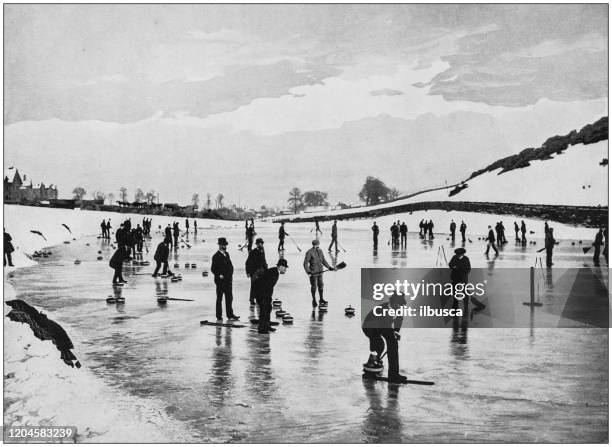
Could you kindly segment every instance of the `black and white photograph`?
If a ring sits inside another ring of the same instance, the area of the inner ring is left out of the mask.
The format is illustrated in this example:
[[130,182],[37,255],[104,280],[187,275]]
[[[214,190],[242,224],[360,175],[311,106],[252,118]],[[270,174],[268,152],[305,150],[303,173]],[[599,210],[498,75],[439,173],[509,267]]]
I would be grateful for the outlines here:
[[605,3],[264,3],[3,3],[3,252],[3,443],[184,444],[609,444],[610,301],[608,253],[609,151],[608,144],[609,4]]

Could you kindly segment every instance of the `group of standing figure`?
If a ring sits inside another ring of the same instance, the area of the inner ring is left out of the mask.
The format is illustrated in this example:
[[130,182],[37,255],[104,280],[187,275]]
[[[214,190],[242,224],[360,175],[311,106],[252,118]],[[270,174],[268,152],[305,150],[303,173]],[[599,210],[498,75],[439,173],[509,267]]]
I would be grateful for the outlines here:
[[[407,242],[407,236],[408,228],[405,222],[401,223],[401,225],[399,219],[397,222],[393,222],[392,226],[390,228],[391,238],[391,242],[393,246],[402,245],[400,246],[405,247]],[[433,229],[433,223],[432,226]]]

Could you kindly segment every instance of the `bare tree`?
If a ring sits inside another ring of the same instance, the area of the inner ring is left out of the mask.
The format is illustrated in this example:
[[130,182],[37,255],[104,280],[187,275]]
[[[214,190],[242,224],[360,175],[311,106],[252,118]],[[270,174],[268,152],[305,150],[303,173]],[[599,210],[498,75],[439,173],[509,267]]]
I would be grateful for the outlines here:
[[150,191],[146,193],[146,200],[148,204],[151,204],[155,202],[156,198],[156,193],[154,190],[150,190]]
[[223,207],[223,203],[224,197],[223,193],[219,193],[216,198],[217,208],[221,208]]
[[296,213],[303,205],[303,195],[300,189],[296,187],[295,187],[293,188],[292,188],[289,194],[290,194],[288,201],[292,206],[293,208],[293,212]]
[[198,193],[194,193],[192,196],[192,201],[194,208],[198,208],[200,200],[199,195]]
[[94,200],[98,200],[104,202],[106,199],[106,194],[101,191],[96,191],[94,194]]
[[137,188],[135,194],[135,202],[137,202],[139,203],[145,200],[147,198],[141,188]]
[[212,201],[212,197],[210,193],[207,193],[206,197],[206,205],[207,209],[210,209],[211,207]]
[[86,192],[86,191],[84,188],[80,187],[77,187],[72,191],[73,197],[76,200],[82,200],[84,196],[85,198]]
[[115,199],[115,197],[113,193],[111,191],[107,196],[109,204],[111,204],[112,205]]
[[127,189],[126,187],[122,187],[119,189],[120,193],[120,198],[122,202],[126,202],[127,200]]

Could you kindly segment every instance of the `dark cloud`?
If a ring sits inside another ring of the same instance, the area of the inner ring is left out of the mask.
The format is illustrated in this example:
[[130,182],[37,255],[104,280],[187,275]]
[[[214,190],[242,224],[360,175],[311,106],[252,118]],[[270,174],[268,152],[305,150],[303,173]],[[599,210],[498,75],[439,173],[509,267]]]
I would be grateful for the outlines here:
[[282,61],[275,64],[245,67],[205,81],[171,81],[155,84],[142,80],[110,81],[91,82],[84,85],[71,85],[55,84],[44,86],[15,81],[6,83],[5,109],[4,122],[8,124],[23,120],[42,120],[56,118],[69,121],[86,120],[98,120],[125,123],[145,119],[159,112],[167,114],[180,113],[202,118],[212,114],[232,111],[259,98],[279,97],[288,94],[293,87],[320,83],[322,79],[339,74],[338,69],[318,62],[310,64],[300,65],[287,61]]
[[[459,40],[455,52],[441,57],[451,66],[427,84],[414,84],[418,87],[430,86],[430,94],[441,95],[448,100],[460,100],[480,102],[492,105],[521,106],[533,104],[543,98],[559,101],[585,100],[606,97],[608,76],[607,63],[607,11],[604,5],[513,5],[481,7],[477,5],[468,9],[480,12],[474,16],[486,21],[490,20],[492,11],[496,11],[498,19],[494,22],[496,29],[486,32],[471,34]],[[475,17],[466,20],[473,22]]]

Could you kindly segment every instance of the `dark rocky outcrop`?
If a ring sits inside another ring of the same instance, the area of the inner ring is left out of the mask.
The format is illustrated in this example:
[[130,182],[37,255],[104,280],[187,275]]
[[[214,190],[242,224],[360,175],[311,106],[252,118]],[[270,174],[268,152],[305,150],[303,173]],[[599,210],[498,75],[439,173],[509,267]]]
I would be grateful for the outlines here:
[[587,145],[608,139],[608,117],[603,117],[594,123],[586,125],[578,133],[575,129],[563,136],[554,136],[548,139],[538,148],[527,148],[517,154],[512,155],[499,160],[482,169],[476,171],[471,174],[469,180],[486,172],[494,171],[500,169],[499,175],[512,170],[526,167],[530,165],[530,161],[551,159],[553,154],[562,154],[570,145],[583,144]]

